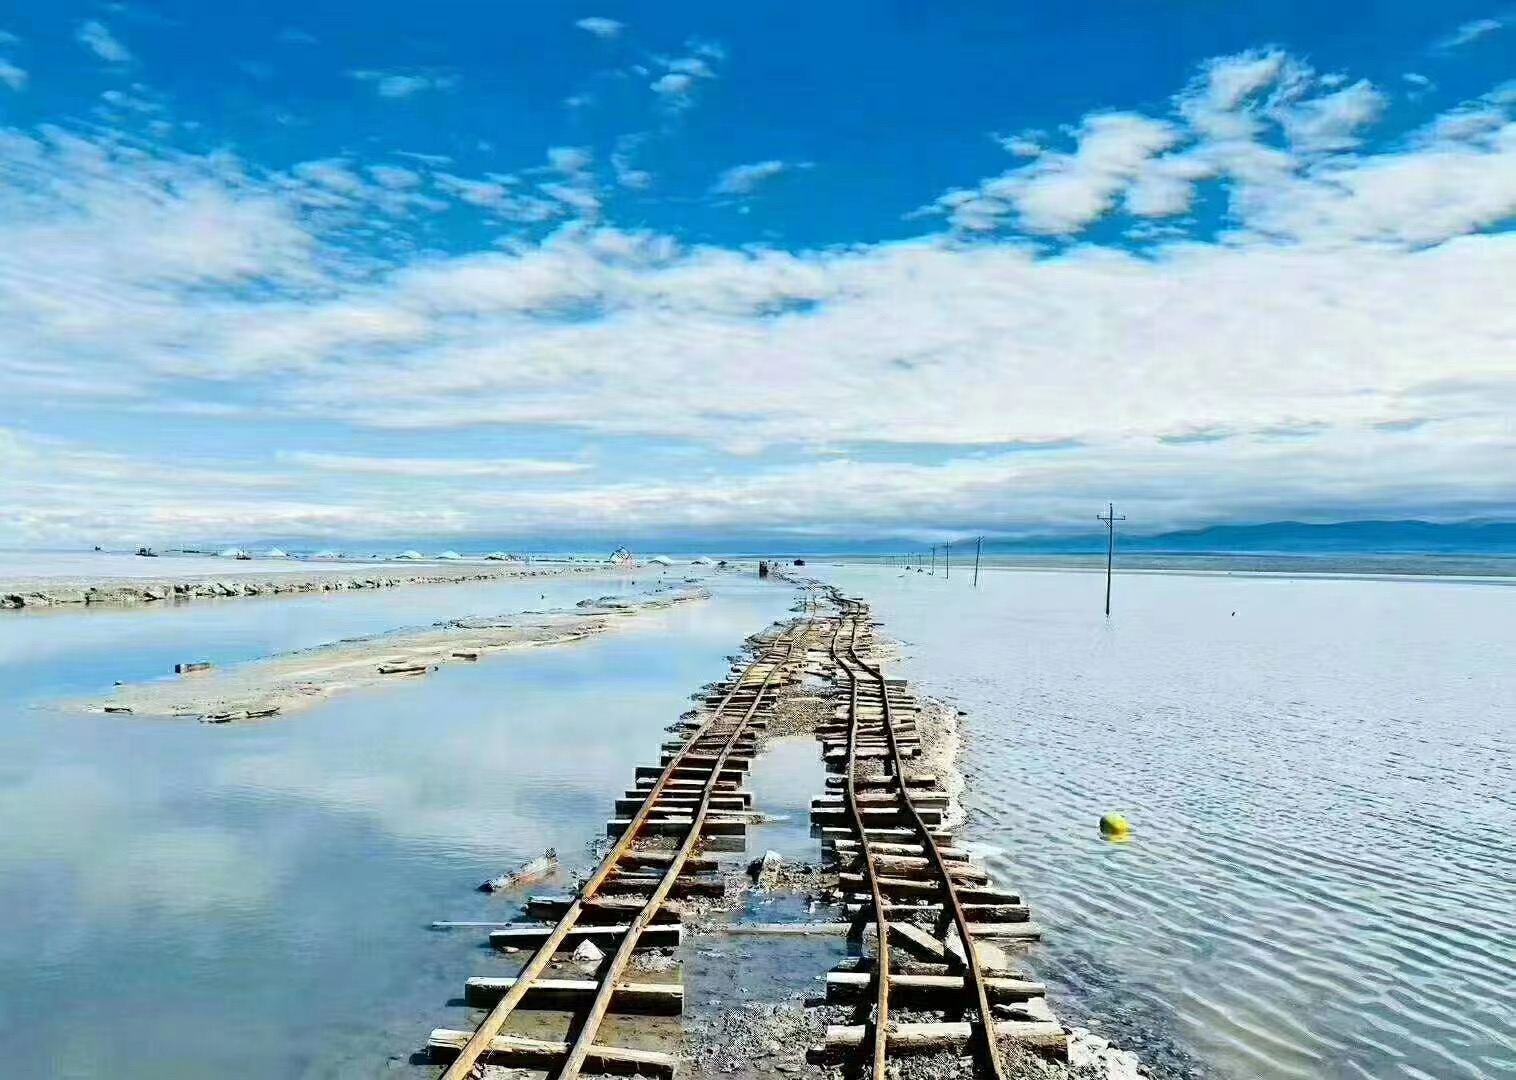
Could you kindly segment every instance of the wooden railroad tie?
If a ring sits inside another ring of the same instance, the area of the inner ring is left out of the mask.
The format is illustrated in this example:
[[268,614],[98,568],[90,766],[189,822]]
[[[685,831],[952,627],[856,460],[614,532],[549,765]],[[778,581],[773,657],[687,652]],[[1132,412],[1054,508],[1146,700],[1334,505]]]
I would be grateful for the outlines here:
[[[626,1075],[645,1075],[670,1080],[676,1075],[680,1060],[676,1055],[596,1044],[590,1047],[586,1061],[602,1072]],[[569,1053],[569,1044],[562,1042],[541,1040],[514,1035],[496,1035],[490,1041],[482,1057],[491,1063],[528,1068],[556,1068]],[[443,1059],[455,1057],[470,1040],[471,1032],[438,1028],[432,1031],[428,1039],[430,1054]]]
[[[492,931],[489,935],[490,944],[496,948],[515,947],[519,948],[540,946],[547,941],[555,928],[547,924],[521,924]],[[589,940],[600,946],[617,946],[630,928],[628,923],[596,925],[575,925],[568,930],[560,946],[560,951],[570,951],[582,941]],[[654,924],[644,930],[638,939],[637,948],[676,947],[682,942],[682,926],[676,922],[670,925]]]
[[[611,1012],[647,1015],[681,1015],[684,1003],[684,986],[676,983],[623,982],[616,983],[611,999]],[[577,1010],[594,999],[600,984],[594,979],[537,979],[530,983],[519,1007],[530,1009]],[[475,977],[467,980],[464,1001],[475,1007],[492,1007],[518,980],[514,978]]]

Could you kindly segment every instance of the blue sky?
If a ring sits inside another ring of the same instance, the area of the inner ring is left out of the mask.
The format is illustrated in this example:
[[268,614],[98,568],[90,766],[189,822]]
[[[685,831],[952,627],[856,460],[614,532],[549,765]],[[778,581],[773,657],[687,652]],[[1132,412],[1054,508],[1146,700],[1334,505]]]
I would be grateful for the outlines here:
[[64,4],[21,1],[0,12],[0,399],[0,543],[166,542],[248,536],[599,535],[916,535],[1079,528],[1110,497],[1148,531],[1232,521],[1382,517],[1512,518],[1516,497],[1516,11],[1484,3],[832,4]]

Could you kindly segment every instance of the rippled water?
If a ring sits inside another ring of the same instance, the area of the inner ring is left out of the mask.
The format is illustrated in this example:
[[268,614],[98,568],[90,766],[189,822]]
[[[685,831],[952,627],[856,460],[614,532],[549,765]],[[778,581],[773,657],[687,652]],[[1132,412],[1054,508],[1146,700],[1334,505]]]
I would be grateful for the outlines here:
[[[1117,578],[1115,616],[1102,617],[1102,574],[987,572],[976,591],[966,580],[832,566],[820,572],[872,601],[889,634],[904,639],[904,674],[965,710],[971,814],[967,835],[991,846],[995,878],[1024,890],[1048,933],[1035,962],[1057,991],[1065,1017],[1101,1016],[1110,1036],[1184,1072],[1232,1078],[1357,1077],[1487,1077],[1516,1075],[1516,671],[1512,648],[1516,587],[1444,583],[1131,575]],[[1110,809],[1126,812],[1136,829],[1129,846],[1101,842],[1095,822]]]
[[[432,919],[505,919],[517,910],[512,900],[474,892],[474,885],[555,845],[571,869],[593,862],[586,843],[602,835],[613,797],[629,783],[634,765],[653,762],[664,731],[700,684],[722,677],[741,639],[783,615],[793,598],[787,589],[726,578],[714,599],[641,616],[612,633],[570,646],[509,653],[475,665],[453,665],[406,685],[340,696],[277,723],[226,727],[69,713],[39,706],[122,679],[157,674],[184,655],[237,657],[452,615],[536,606],[549,586],[420,587],[328,598],[251,599],[182,607],[0,617],[0,954],[0,1076],[143,1080],[215,1076],[238,1080],[435,1075],[407,1060],[433,1026],[466,1026],[469,1013],[456,1003],[467,975],[507,973],[477,933],[438,934],[427,929]],[[580,581],[559,602],[607,592],[606,583]]]

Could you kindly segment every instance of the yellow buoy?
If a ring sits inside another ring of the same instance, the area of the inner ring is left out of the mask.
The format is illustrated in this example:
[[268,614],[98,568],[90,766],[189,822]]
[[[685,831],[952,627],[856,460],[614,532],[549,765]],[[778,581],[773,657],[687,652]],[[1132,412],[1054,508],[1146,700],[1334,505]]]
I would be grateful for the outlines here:
[[1131,825],[1124,815],[1117,813],[1110,813],[1100,817],[1099,826],[1102,836],[1108,840],[1119,842],[1124,842],[1131,839]]

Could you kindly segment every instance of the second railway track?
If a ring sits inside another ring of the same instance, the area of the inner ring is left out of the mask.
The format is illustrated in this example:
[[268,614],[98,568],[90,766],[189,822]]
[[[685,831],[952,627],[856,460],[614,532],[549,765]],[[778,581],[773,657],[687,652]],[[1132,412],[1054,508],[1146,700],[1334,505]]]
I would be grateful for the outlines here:
[[840,612],[828,647],[840,700],[833,722],[819,731],[829,769],[842,775],[829,777],[827,794],[814,801],[812,815],[827,854],[838,867],[838,886],[856,938],[872,934],[873,954],[854,957],[827,976],[828,999],[859,1002],[855,1023],[827,1026],[824,1043],[811,1052],[816,1062],[863,1061],[874,1080],[884,1080],[891,1056],[936,1051],[973,1054],[981,1077],[1007,1080],[1001,1041],[1029,1045],[1059,1057],[1066,1049],[1066,1034],[1046,1004],[1043,987],[1011,970],[1004,949],[989,942],[1029,941],[1040,935],[1019,895],[992,889],[986,875],[943,829],[943,810],[950,802],[937,777],[912,764],[921,750],[915,706],[902,681],[886,679],[880,666],[866,660],[873,632],[866,605],[830,590]]

